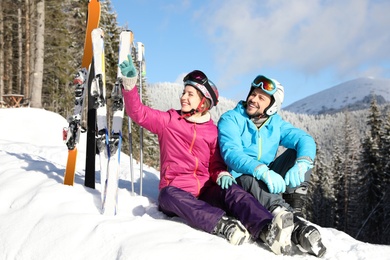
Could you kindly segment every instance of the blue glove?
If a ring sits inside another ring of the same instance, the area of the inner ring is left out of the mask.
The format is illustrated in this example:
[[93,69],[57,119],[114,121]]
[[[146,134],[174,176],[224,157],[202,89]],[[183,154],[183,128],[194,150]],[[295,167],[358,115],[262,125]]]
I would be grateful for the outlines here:
[[268,188],[270,193],[281,193],[285,192],[286,188],[286,186],[285,182],[282,177],[282,176],[272,170],[269,169],[266,165],[262,165],[262,166],[256,168],[254,174],[253,172],[253,176],[258,180],[262,181],[266,184]]
[[304,159],[300,159],[296,161],[294,166],[288,171],[287,172],[285,176],[285,181],[286,185],[288,185],[292,188],[299,186],[301,183],[305,181],[305,173],[312,168],[313,168],[313,163],[308,160]]
[[132,60],[132,56],[130,54],[127,56],[127,60],[124,61],[119,65],[122,75],[127,77],[130,78],[137,76],[137,72]]
[[237,184],[236,180],[230,175],[222,175],[221,177],[217,179],[217,184],[223,189],[228,189],[233,183]]

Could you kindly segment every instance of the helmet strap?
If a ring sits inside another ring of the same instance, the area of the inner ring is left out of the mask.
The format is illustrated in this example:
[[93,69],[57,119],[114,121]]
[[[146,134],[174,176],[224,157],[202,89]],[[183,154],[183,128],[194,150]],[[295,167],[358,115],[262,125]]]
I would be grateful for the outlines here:
[[268,110],[274,105],[275,101],[275,99],[273,95],[271,97],[271,101],[268,107],[265,108],[263,114],[267,116],[271,116],[268,114]]
[[205,96],[204,98],[203,96],[202,99],[198,106],[196,110],[196,112],[203,112],[207,110],[207,109],[202,108],[202,106],[206,100]]
[[182,113],[180,117],[181,118],[189,117],[195,114],[195,113],[202,112],[206,111],[208,109],[204,109],[200,106],[202,106],[206,99],[204,96],[196,109],[192,109],[188,112],[186,112],[182,111]]
[[179,118],[181,119],[187,117],[189,117],[195,114],[196,112],[196,110],[194,109],[192,109],[188,112],[183,112],[183,110]]

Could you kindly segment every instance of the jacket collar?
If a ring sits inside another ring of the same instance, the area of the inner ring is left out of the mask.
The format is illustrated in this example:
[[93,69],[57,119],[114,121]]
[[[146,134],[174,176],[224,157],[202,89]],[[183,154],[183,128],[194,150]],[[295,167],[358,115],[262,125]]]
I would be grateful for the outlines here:
[[245,105],[245,101],[241,100],[241,102],[240,100],[235,109],[238,113],[239,113],[244,117],[249,119],[249,117],[247,113],[246,114],[246,109],[244,105]]
[[207,111],[205,114],[199,117],[192,116],[188,117],[185,117],[185,120],[190,122],[197,123],[205,123],[209,121],[210,121],[211,117],[211,114]]

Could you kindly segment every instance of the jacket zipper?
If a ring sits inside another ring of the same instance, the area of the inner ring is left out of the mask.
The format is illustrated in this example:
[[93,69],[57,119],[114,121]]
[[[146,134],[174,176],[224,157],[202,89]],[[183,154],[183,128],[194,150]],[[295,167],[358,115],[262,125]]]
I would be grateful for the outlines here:
[[[197,193],[199,196],[200,190],[200,183],[198,178],[197,175],[198,164],[199,162],[198,158],[194,156],[195,158],[195,168],[193,172],[193,175],[197,182],[198,190],[197,188]],[[196,131],[196,123],[194,123],[194,132],[192,141],[190,147],[189,152],[192,153],[193,146],[195,142],[197,134]]]
[[258,154],[257,159],[259,162],[262,155],[262,138],[260,132],[261,129],[270,118],[269,116],[266,121],[264,121],[262,125],[257,129],[258,139]]

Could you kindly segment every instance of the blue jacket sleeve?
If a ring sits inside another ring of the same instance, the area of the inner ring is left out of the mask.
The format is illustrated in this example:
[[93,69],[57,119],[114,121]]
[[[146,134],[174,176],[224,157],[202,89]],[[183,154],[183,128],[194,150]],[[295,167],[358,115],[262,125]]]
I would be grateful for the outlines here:
[[305,157],[309,157],[313,162],[316,155],[316,145],[313,137],[303,130],[295,127],[291,124],[285,121],[281,125],[281,145],[287,148],[295,149],[297,152],[297,158]]
[[227,165],[231,171],[232,175],[236,178],[243,174],[252,174],[257,166],[262,163],[256,160],[256,155],[252,155],[250,151],[244,150],[241,139],[241,131],[239,126],[246,123],[245,121],[237,122],[237,120],[240,120],[240,117],[235,117],[230,115],[235,112],[230,110],[230,112],[223,114],[218,122],[218,136],[220,147],[222,157]]

